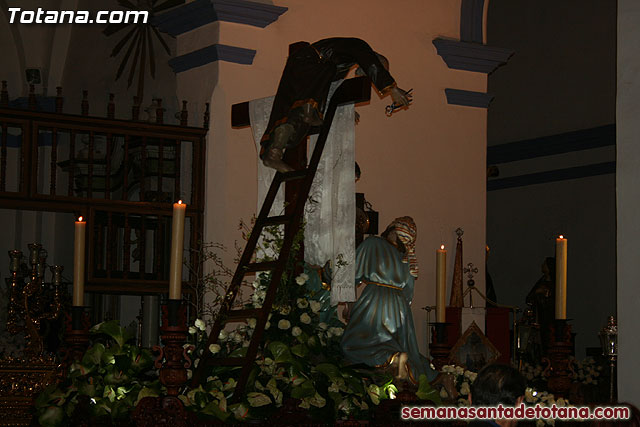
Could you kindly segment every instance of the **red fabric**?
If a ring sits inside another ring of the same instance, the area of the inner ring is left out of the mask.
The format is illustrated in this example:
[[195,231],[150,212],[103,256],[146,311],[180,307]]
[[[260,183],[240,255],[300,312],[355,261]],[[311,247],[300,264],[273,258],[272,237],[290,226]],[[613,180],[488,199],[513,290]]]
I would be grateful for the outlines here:
[[510,361],[511,356],[510,333],[510,309],[498,307],[489,307],[486,311],[486,326],[485,331],[487,337],[496,348],[500,351],[501,355],[497,362],[508,364]]
[[461,317],[462,307],[446,307],[445,321],[449,324],[447,327],[447,339],[448,345],[452,348],[457,342],[461,335]]

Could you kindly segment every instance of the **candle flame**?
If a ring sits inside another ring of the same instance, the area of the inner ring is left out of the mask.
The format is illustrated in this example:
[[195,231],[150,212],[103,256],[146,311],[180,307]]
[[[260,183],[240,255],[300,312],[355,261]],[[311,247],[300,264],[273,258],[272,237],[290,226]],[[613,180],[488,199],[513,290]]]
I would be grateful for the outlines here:
[[563,235],[559,235],[559,238],[562,239],[565,237]]
[[183,203],[181,199],[180,201],[179,199],[178,204],[182,204]]
[[440,250],[444,250],[445,246],[442,244],[440,248],[442,249]]
[[82,222],[83,221],[83,217],[81,216],[78,217],[78,222]]

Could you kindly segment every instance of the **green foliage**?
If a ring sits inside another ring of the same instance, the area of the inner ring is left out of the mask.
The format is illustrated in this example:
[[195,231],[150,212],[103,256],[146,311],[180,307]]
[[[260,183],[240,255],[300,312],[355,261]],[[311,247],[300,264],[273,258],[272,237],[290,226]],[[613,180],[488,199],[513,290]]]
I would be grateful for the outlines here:
[[124,329],[115,321],[101,323],[92,328],[93,344],[85,353],[81,360],[72,364],[65,379],[60,384],[48,388],[38,396],[35,404],[39,423],[44,427],[68,425],[76,407],[84,395],[90,400],[89,410],[91,415],[98,418],[102,417],[117,420],[126,419],[139,400],[146,396],[158,396],[162,390],[155,371],[150,371],[153,366],[153,358],[149,351],[128,343],[129,337]]

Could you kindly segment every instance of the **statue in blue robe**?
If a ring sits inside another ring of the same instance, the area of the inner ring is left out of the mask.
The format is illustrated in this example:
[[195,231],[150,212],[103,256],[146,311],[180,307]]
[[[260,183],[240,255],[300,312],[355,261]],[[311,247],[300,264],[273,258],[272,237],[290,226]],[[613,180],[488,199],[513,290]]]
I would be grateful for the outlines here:
[[415,225],[409,217],[402,217],[395,220],[380,237],[372,236],[368,238],[356,249],[356,283],[362,283],[366,285],[362,293],[351,309],[348,323],[342,339],[341,346],[346,358],[355,363],[364,363],[370,366],[383,367],[398,363],[397,377],[409,379],[416,384],[420,375],[425,374],[430,382],[438,374],[431,368],[427,359],[419,352],[410,304],[413,297],[415,276],[417,276],[417,266],[413,249],[415,242]]

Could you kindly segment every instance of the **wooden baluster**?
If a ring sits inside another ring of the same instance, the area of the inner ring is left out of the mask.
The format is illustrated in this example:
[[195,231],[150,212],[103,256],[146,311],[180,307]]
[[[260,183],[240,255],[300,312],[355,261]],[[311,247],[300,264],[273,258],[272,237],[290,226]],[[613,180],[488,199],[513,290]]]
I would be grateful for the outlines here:
[[156,201],[160,202],[164,201],[161,196],[163,187],[162,185],[163,179],[164,157],[164,139],[160,139],[158,149],[158,165],[157,169],[158,177],[157,189],[158,197]]
[[75,165],[75,143],[76,135],[75,130],[71,130],[70,135],[69,163],[69,171],[68,192],[68,196],[74,196],[74,192],[73,189],[74,185]]
[[115,117],[115,111],[114,94],[110,92],[109,96],[109,100],[107,108],[107,118],[110,119],[114,119]]
[[9,107],[9,97],[7,87],[7,82],[8,81],[4,80],[1,82],[0,99],[0,107],[5,108]]
[[129,223],[129,216],[126,212],[124,215],[125,220],[124,221],[124,238],[123,271],[123,278],[127,278],[130,271],[130,244],[131,246],[130,235],[131,231]]
[[163,113],[165,109],[163,108],[162,107],[162,99],[158,98],[155,100],[157,104],[156,111],[156,123],[159,124],[163,124]]
[[180,115],[180,125],[183,126],[188,126],[188,118],[187,101],[183,99],[182,104],[182,109]]
[[128,187],[129,165],[129,146],[130,136],[125,134],[124,160],[123,183],[122,200],[128,200]]
[[139,121],[140,105],[140,99],[137,95],[133,97],[132,116],[132,120],[135,121]]
[[37,105],[35,93],[35,88],[33,84],[30,84],[29,88],[28,101],[28,109],[31,110],[35,110],[37,109]]
[[140,260],[139,261],[139,265],[140,279],[145,280],[146,268],[146,233],[145,220],[146,216],[144,214],[140,216],[140,236],[138,240],[138,247]]
[[204,119],[203,128],[207,130],[209,129],[210,115],[210,104],[208,103],[205,104],[205,108]]
[[89,112],[88,92],[87,90],[83,90],[82,92],[83,98],[81,104],[81,115],[84,116],[88,116]]
[[63,113],[63,105],[64,99],[62,95],[62,87],[58,86],[56,89],[55,110],[55,112],[60,114]]
[[[106,270],[106,266],[104,264],[105,246],[105,231],[103,221],[103,215],[96,213],[94,216],[94,238],[93,247],[88,248],[93,254],[93,264],[95,271],[99,271]],[[106,214],[110,216],[110,213]]]
[[108,212],[107,225],[107,236],[106,257],[107,261],[106,270],[106,274],[107,278],[111,278],[111,273],[113,270],[113,234],[114,236],[113,229],[113,223],[112,212]]
[[154,264],[153,273],[154,273],[153,280],[161,280],[163,276],[161,269],[163,264],[162,261],[162,236],[164,236],[164,231],[163,226],[165,217],[158,215],[157,217],[155,230],[154,233],[153,245],[154,247]]
[[89,135],[88,156],[88,162],[87,193],[87,197],[92,199],[93,181],[93,177],[94,145],[94,132],[90,131]]
[[55,196],[56,194],[57,163],[57,128],[53,127],[52,130],[52,145],[51,152],[50,175],[50,195]]
[[181,199],[181,140],[175,140],[174,170],[174,194],[173,201]]
[[0,153],[0,191],[6,191],[6,176],[7,144],[8,137],[7,130],[7,124],[3,122],[1,126],[2,126],[1,144]]
[[147,142],[147,137],[143,135],[142,140],[142,144],[140,154],[140,196],[140,201],[145,201],[146,197],[145,196],[145,182],[146,174]]
[[111,185],[111,168],[112,154],[113,136],[110,132],[107,135],[106,154],[105,161],[106,159],[105,174],[105,199],[110,199]]

